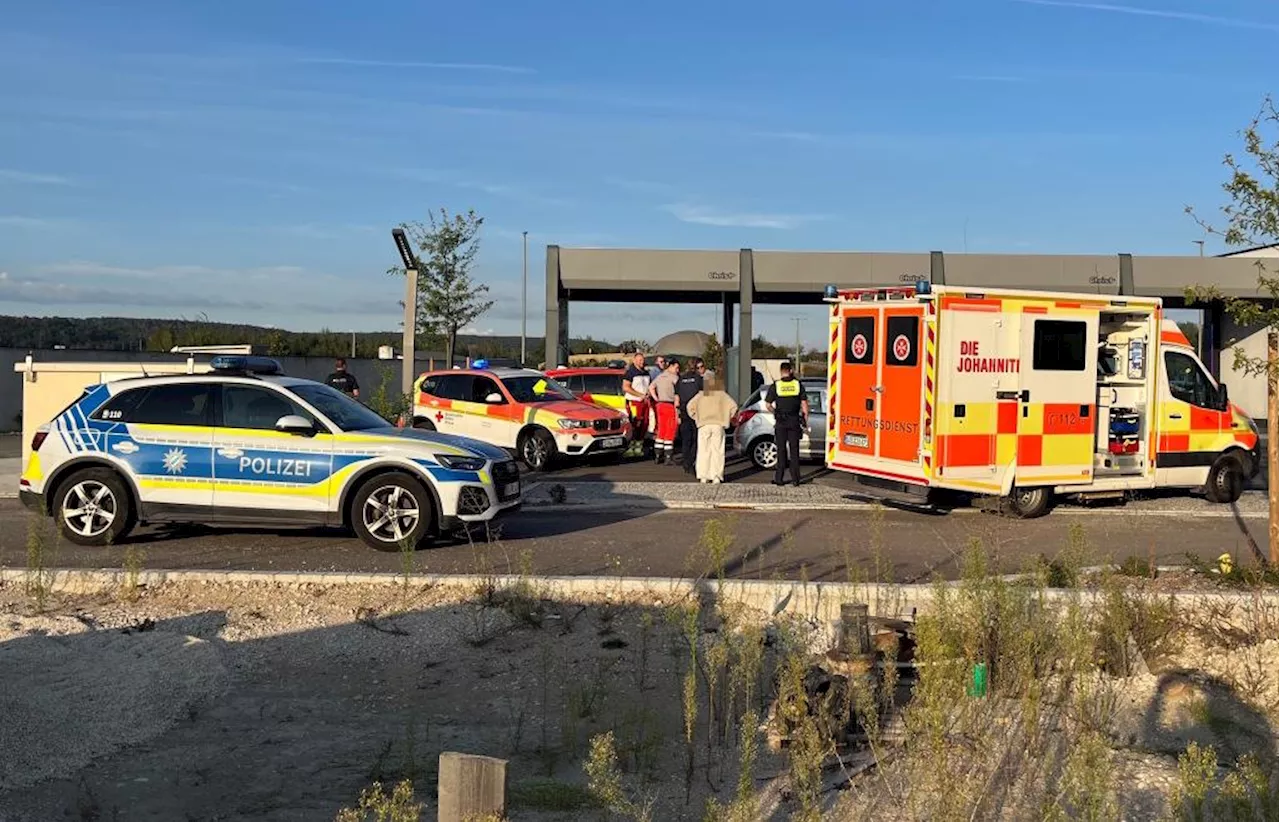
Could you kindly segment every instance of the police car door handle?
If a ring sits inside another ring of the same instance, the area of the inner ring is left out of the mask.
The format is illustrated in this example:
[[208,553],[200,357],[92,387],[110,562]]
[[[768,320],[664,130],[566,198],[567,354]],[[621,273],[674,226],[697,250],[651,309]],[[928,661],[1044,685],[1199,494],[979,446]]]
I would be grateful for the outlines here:
[[232,447],[233,448],[219,448],[217,452],[220,456],[232,459],[236,459],[242,456],[243,452],[241,449]]

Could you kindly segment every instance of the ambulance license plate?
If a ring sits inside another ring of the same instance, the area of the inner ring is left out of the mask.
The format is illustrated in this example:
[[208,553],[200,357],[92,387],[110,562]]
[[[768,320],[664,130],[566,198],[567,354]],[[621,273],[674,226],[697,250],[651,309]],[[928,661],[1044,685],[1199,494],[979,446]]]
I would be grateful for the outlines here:
[[502,486],[501,496],[506,499],[519,496],[520,492],[520,482],[513,482]]
[[601,448],[606,449],[623,447],[625,443],[625,438],[621,437],[610,437],[603,440],[601,444]]
[[867,448],[869,445],[869,437],[865,434],[846,434],[844,438],[845,445],[858,448]]

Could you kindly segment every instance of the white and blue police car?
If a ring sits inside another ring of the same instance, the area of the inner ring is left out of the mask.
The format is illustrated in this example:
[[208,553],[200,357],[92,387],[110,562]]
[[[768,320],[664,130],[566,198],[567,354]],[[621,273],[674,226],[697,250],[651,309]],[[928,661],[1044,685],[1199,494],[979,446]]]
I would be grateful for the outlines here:
[[395,427],[358,402],[324,384],[285,376],[278,362],[266,357],[223,356],[214,358],[208,374],[130,378],[91,387],[33,437],[31,457],[20,480],[19,496],[27,506],[56,519],[63,535],[75,544],[97,546],[120,541],[137,523],[190,522],[233,525],[348,526],[374,549],[394,551],[516,509],[521,501],[520,474],[514,461],[501,449],[463,437]]

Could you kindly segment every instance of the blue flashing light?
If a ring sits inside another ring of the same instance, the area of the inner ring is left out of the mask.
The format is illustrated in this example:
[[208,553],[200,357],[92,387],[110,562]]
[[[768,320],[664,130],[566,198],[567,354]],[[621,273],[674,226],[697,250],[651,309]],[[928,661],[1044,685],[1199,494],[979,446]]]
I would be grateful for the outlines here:
[[916,295],[926,295],[930,293],[931,289],[931,283],[926,280],[922,279],[916,281],[915,285]]
[[839,293],[837,287],[833,284],[827,284],[824,289],[824,299],[831,300],[837,299]]
[[233,355],[220,355],[211,359],[210,366],[214,371],[232,371],[257,374],[274,375],[284,374],[284,370],[279,362],[273,358],[257,356]]
[[487,359],[481,359],[475,360],[472,364],[473,369],[482,370],[489,368],[489,364]]

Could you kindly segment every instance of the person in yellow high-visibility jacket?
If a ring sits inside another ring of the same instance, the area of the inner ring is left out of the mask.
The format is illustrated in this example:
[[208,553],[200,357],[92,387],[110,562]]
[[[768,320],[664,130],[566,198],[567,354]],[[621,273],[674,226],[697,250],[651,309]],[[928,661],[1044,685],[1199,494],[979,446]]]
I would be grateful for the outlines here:
[[775,415],[775,428],[774,437],[777,450],[774,485],[784,485],[787,466],[789,465],[793,485],[800,486],[800,475],[799,448],[803,430],[807,424],[809,410],[807,398],[800,381],[795,377],[791,362],[783,362],[780,367],[781,378],[769,386],[765,398],[767,410]]

